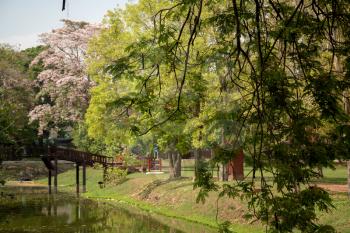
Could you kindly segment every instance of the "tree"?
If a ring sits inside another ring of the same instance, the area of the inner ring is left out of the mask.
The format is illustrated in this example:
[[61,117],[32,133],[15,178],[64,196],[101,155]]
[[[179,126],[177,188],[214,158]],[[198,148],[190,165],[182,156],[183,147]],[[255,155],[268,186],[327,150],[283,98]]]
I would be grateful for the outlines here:
[[[36,138],[36,130],[32,127],[28,127],[28,113],[34,102],[34,96],[35,92],[33,83],[32,74],[33,70],[29,68],[28,64],[30,63],[33,57],[27,54],[26,51],[17,51],[13,48],[7,45],[0,45],[0,124],[0,144],[8,144],[13,146],[17,149],[25,145],[30,145]],[[38,53],[41,48],[33,48],[33,54]]]
[[[156,109],[154,107],[150,113],[151,105],[156,103],[148,103],[144,101],[145,93],[137,91],[141,84],[141,75],[149,70],[150,59],[159,59],[157,53],[147,54],[147,48],[142,48],[139,52],[143,54],[140,60],[135,61],[135,69],[139,69],[137,72],[118,75],[111,75],[104,70],[110,63],[122,61],[127,58],[129,47],[132,42],[141,43],[151,39],[149,36],[149,31],[153,26],[152,15],[167,3],[165,2],[157,2],[141,1],[140,4],[132,5],[128,5],[125,10],[118,10],[108,13],[105,19],[105,26],[98,37],[93,40],[90,45],[89,50],[88,68],[90,77],[96,82],[96,86],[91,90],[92,95],[91,100],[86,116],[86,121],[88,128],[88,135],[97,140],[102,139],[109,148],[123,147],[132,147],[135,143],[148,144],[149,149],[155,141],[159,141],[161,150],[168,152],[169,156],[174,159],[173,177],[180,177],[181,167],[181,159],[180,154],[190,149],[186,146],[189,141],[183,140],[187,137],[182,137],[182,131],[174,132],[175,127],[183,129],[184,125],[180,119],[174,124],[168,125],[168,129],[162,129],[153,131],[150,136],[140,136],[141,127],[144,125],[151,125],[152,117],[164,113],[162,108]],[[169,100],[166,95],[172,95],[173,91],[167,88],[167,82],[163,82],[162,89],[156,94],[163,95],[163,103]],[[161,67],[152,66],[153,73],[150,78],[154,79],[161,68]],[[142,103],[139,101],[143,101],[144,105],[139,108],[133,108],[133,102]],[[173,106],[173,101],[167,103]],[[149,91],[146,87],[144,91]],[[117,68],[114,72],[118,72]]]
[[41,63],[45,69],[37,76],[37,84],[41,91],[37,94],[38,103],[29,114],[31,121],[39,121],[39,133],[42,134],[44,130],[48,130],[53,129],[57,131],[60,129],[67,129],[68,126],[72,127],[77,122],[82,120],[89,101],[89,88],[93,85],[90,79],[86,74],[84,63],[88,41],[98,32],[99,28],[97,25],[92,25],[85,22],[78,22],[67,20],[63,20],[64,26],[49,33],[40,34],[41,40],[45,44],[46,49],[38,55],[32,63],[33,65]]
[[[121,110],[129,122],[128,126],[134,133],[143,134],[165,127],[169,122],[186,121],[191,118],[188,109],[193,105],[190,93],[201,93],[193,88],[199,82],[195,72],[204,68],[206,73],[211,74],[211,80],[222,80],[231,87],[228,92],[236,95],[235,100],[240,107],[235,110],[235,106],[228,106],[224,110],[224,114],[232,113],[233,122],[237,122],[238,129],[232,137],[239,138],[244,131],[244,149],[251,153],[252,165],[251,178],[221,186],[220,196],[239,197],[247,198],[253,216],[265,222],[272,232],[290,232],[297,229],[303,232],[334,232],[333,227],[317,224],[316,209],[327,211],[331,208],[331,199],[326,191],[311,184],[311,179],[319,177],[318,167],[333,167],[333,159],[349,154],[348,137],[348,118],[342,109],[340,97],[344,90],[348,90],[350,84],[348,80],[349,43],[346,36],[349,29],[349,3],[345,1],[310,1],[306,0],[294,1],[264,1],[260,0],[223,2],[196,0],[194,1],[164,1],[165,6],[153,15],[154,26],[142,27],[142,34],[125,48],[122,55],[117,56],[106,70],[112,80],[127,82],[133,87],[132,91],[116,99],[113,110]],[[199,199],[203,201],[207,192],[219,188],[211,180],[207,169],[202,169],[195,185],[202,187]],[[239,140],[233,140],[228,147],[214,158],[215,163],[225,161],[227,152],[234,151]],[[346,63],[343,72],[337,72],[333,63],[335,56]],[[264,175],[264,171],[273,174],[273,182],[269,182]],[[334,37],[334,29],[344,32],[344,37]],[[216,73],[224,71],[224,80]]]

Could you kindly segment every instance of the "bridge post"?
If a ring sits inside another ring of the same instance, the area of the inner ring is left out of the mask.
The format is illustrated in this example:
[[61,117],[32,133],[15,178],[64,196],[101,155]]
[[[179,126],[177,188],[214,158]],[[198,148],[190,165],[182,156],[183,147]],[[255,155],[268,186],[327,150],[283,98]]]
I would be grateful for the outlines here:
[[83,165],[83,193],[87,192],[86,191],[86,164],[84,160],[82,167]]
[[107,179],[107,165],[104,164],[103,167],[103,186],[105,187]]
[[57,189],[58,183],[58,163],[57,156],[55,156],[55,166],[54,181],[54,193],[57,194],[58,188]]
[[79,163],[76,163],[76,191],[78,195],[79,193]]
[[48,169],[48,189],[50,195],[51,193],[51,169]]

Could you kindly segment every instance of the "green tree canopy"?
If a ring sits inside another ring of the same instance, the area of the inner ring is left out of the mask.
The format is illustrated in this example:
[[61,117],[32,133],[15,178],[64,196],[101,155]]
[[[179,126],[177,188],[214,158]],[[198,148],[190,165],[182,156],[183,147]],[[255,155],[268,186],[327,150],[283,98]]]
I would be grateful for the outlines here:
[[[272,232],[290,232],[297,229],[303,232],[333,232],[332,227],[319,225],[317,221],[316,210],[328,211],[331,206],[331,199],[326,191],[311,184],[312,179],[319,177],[318,167],[332,167],[335,158],[348,158],[349,152],[348,142],[349,120],[343,109],[342,97],[349,87],[349,50],[350,2],[342,0],[325,1],[320,0],[278,1],[272,0],[228,1],[181,0],[177,1],[141,1],[137,4],[127,6],[125,10],[110,12],[106,20],[106,28],[91,46],[90,72],[97,85],[92,91],[92,97],[86,118],[90,136],[100,138],[107,134],[106,140],[117,139],[126,143],[131,138],[150,133],[164,136],[169,145],[182,141],[191,142],[191,146],[204,147],[215,143],[224,148],[213,160],[216,164],[227,160],[226,151],[233,151],[240,145],[252,159],[251,177],[224,185],[220,190],[220,196],[247,198],[252,215],[266,223]],[[196,181],[196,186],[202,187],[198,200],[203,200],[207,192],[219,188],[212,182],[209,170],[204,167]],[[270,183],[264,175],[266,171],[274,176]],[[180,137],[187,140],[176,140],[176,134]]]
[[36,130],[32,127],[28,125],[28,114],[30,109],[34,103],[35,89],[33,84],[33,80],[35,75],[35,69],[39,69],[39,67],[33,69],[28,66],[33,59],[42,49],[40,46],[22,51],[18,51],[10,46],[2,44],[0,47],[0,144],[10,144],[19,146],[32,143],[35,138]]

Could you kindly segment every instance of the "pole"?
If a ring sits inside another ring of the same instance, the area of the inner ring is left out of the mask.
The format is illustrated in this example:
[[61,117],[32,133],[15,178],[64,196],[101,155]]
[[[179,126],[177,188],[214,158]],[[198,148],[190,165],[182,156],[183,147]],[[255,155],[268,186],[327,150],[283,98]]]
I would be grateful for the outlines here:
[[105,165],[103,165],[103,185],[104,187],[107,181],[107,166]]
[[54,193],[57,194],[58,188],[57,189],[58,183],[58,176],[57,178],[58,174],[58,163],[56,155],[55,158],[55,166],[54,181]]
[[48,184],[49,194],[51,194],[51,169],[49,169],[48,172]]
[[79,194],[79,165],[80,164],[76,163],[76,193]]
[[86,165],[84,160],[83,165],[83,193],[87,192],[86,191]]

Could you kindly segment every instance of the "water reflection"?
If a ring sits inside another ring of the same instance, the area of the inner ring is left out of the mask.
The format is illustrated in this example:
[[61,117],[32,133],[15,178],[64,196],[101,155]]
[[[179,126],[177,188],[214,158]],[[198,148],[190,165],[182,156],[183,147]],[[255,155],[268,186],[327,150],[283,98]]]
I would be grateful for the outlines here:
[[[191,232],[210,232],[203,229],[191,229],[184,231],[163,224],[151,217],[144,214],[138,213],[108,203],[91,201],[91,200],[75,198],[70,196],[58,195],[49,195],[43,192],[43,190],[33,188],[29,189],[22,189],[20,193],[17,189],[15,197],[9,198],[0,198],[0,232],[7,232],[11,233],[18,232],[48,232],[53,233],[57,232],[64,233],[68,232],[91,233],[99,232],[106,233],[112,232],[115,233],[147,233],[162,232],[166,233]],[[9,190],[2,190],[4,189],[0,190],[5,193]]]

